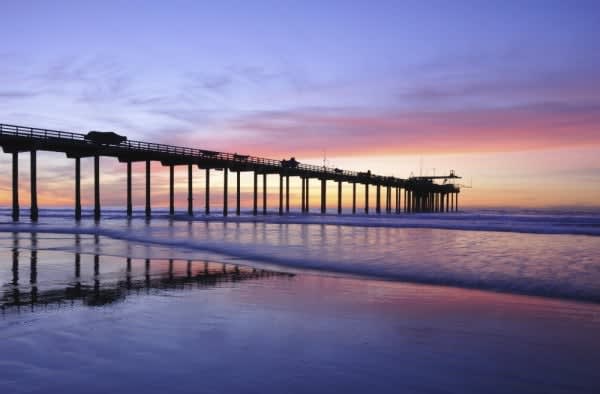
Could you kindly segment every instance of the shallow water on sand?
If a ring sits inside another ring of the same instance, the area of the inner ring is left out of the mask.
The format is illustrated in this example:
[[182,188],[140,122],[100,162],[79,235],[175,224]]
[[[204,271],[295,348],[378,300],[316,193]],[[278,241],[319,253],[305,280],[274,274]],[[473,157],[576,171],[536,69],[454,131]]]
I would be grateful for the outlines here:
[[[232,218],[198,217],[190,222],[185,216],[172,220],[159,214],[149,222],[139,217],[127,221],[121,211],[107,212],[99,224],[88,219],[76,224],[68,211],[44,211],[39,224],[0,222],[0,238],[10,238],[11,231],[32,231],[41,234],[99,235],[112,241],[93,244],[87,241],[77,245],[78,250],[86,252],[93,250],[100,254],[146,258],[166,258],[185,255],[193,259],[205,259],[270,268],[284,267],[288,270],[308,270],[416,283],[437,284],[532,295],[600,302],[600,236],[579,233],[600,230],[600,215],[523,215],[473,214],[388,216],[372,217],[300,215]],[[53,248],[73,252],[74,243],[56,241]],[[145,251],[150,245],[154,246],[150,254]],[[545,228],[550,233],[540,233],[539,228]],[[19,247],[28,247],[26,240]]]
[[9,393],[34,392],[182,392],[243,392],[254,393],[277,392],[491,392],[598,392],[600,381],[596,368],[600,363],[600,304],[370,279],[324,275],[272,266],[272,270],[196,258],[193,252],[90,235],[6,233],[0,241],[0,273],[2,313],[0,320],[0,391]]

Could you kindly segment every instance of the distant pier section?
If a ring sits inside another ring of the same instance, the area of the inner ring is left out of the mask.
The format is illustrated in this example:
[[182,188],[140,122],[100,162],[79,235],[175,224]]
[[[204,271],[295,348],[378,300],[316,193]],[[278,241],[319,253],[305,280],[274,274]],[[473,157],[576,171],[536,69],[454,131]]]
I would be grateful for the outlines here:
[[[75,219],[81,219],[81,158],[90,157],[94,159],[94,219],[99,220],[101,216],[100,191],[100,157],[114,157],[126,165],[127,174],[126,199],[126,210],[128,217],[133,215],[132,192],[132,162],[145,162],[145,215],[151,218],[151,162],[156,161],[169,168],[169,211],[171,215],[175,214],[174,195],[174,166],[187,166],[187,215],[194,216],[193,179],[194,167],[205,171],[204,214],[210,214],[210,170],[219,170],[223,172],[223,195],[222,214],[226,216],[231,213],[228,204],[229,172],[236,175],[236,199],[235,214],[240,215],[241,208],[240,175],[243,171],[253,173],[252,215],[267,214],[267,174],[279,174],[279,193],[278,214],[283,215],[290,212],[290,177],[299,177],[301,181],[300,209],[302,213],[309,213],[309,181],[320,182],[320,213],[326,214],[327,181],[337,183],[337,213],[342,214],[342,182],[352,184],[352,213],[357,214],[357,184],[365,188],[364,213],[370,214],[369,187],[376,189],[375,213],[395,214],[421,212],[457,212],[460,186],[451,181],[460,178],[452,171],[446,176],[425,176],[402,178],[372,174],[371,171],[359,172],[301,163],[292,158],[288,160],[276,160],[244,155],[130,140],[115,133],[91,132],[86,134],[10,125],[0,123],[0,145],[4,152],[12,155],[12,219],[18,222],[20,214],[19,200],[18,157],[19,153],[28,153],[30,158],[30,190],[31,196],[30,219],[35,222],[38,218],[37,189],[37,151],[65,152],[67,158],[74,160],[74,175]],[[259,208],[258,178],[262,176],[262,204]]]

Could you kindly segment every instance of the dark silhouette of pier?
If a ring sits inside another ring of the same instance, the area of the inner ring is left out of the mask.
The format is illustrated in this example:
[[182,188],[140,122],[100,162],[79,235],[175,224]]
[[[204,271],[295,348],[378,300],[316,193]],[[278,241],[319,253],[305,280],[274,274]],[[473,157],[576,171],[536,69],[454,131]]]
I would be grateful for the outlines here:
[[[460,186],[446,181],[461,178],[452,171],[446,176],[400,178],[373,174],[369,171],[358,172],[300,163],[293,158],[286,160],[275,160],[251,156],[145,142],[127,140],[116,143],[107,143],[90,140],[85,134],[0,124],[0,144],[4,152],[12,155],[12,216],[14,221],[19,221],[18,168],[18,155],[27,151],[30,155],[31,208],[29,217],[35,222],[38,218],[37,189],[37,151],[64,152],[67,157],[75,160],[75,219],[81,219],[81,158],[94,157],[94,219],[99,220],[101,216],[100,191],[100,156],[114,157],[127,166],[126,208],[128,217],[133,215],[132,194],[132,162],[145,162],[145,216],[151,217],[151,161],[157,161],[169,168],[169,211],[171,215],[175,214],[174,199],[174,166],[187,166],[188,194],[187,215],[194,215],[192,182],[194,167],[205,170],[205,195],[204,214],[210,214],[210,169],[223,171],[223,216],[229,215],[228,199],[229,171],[236,174],[236,201],[235,214],[240,215],[240,172],[253,172],[253,215],[259,214],[258,193],[258,178],[262,175],[262,213],[267,214],[267,174],[279,174],[279,214],[290,213],[290,196],[289,189],[290,177],[301,177],[301,213],[309,212],[309,180],[314,179],[321,183],[320,213],[326,213],[327,181],[337,182],[337,213],[342,214],[342,182],[352,184],[352,214],[357,212],[356,194],[357,184],[365,187],[365,198],[364,213],[369,214],[369,187],[376,187],[375,213],[380,214],[423,212],[454,212],[458,210],[458,197]],[[442,185],[434,182],[443,179]],[[382,210],[382,193],[385,205]]]

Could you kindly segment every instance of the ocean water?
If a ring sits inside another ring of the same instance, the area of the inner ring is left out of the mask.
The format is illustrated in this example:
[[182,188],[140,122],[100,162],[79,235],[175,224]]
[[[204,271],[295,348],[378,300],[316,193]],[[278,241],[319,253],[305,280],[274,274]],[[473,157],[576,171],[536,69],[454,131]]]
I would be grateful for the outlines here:
[[[258,267],[352,275],[407,282],[443,285],[600,302],[600,213],[564,212],[474,212],[451,214],[327,216],[316,215],[258,216],[243,215],[239,217],[198,216],[191,222],[187,216],[178,216],[172,219],[160,211],[148,222],[141,214],[128,221],[120,210],[106,211],[102,220],[97,224],[88,217],[78,224],[73,223],[71,210],[41,211],[39,224],[9,222],[8,211],[0,212],[0,232],[6,234],[15,231],[57,234],[87,234],[124,242],[101,242],[92,248],[101,254],[145,258],[189,256],[194,259],[210,259],[223,262],[244,264]],[[130,242],[156,246],[149,256],[141,247],[131,251]],[[54,248],[72,252],[74,246],[68,243]],[[85,252],[92,246],[78,245]]]
[[395,217],[302,215],[254,217],[170,217],[159,211],[149,222],[139,215],[128,221],[119,210],[107,210],[97,225],[88,215],[79,223],[74,223],[71,210],[41,210],[39,223],[11,223],[7,209],[0,212],[0,391],[9,393],[56,392],[72,393],[137,392],[151,393],[240,392],[248,393],[373,392],[387,393],[484,392],[597,393],[600,389],[600,235],[600,215],[594,212],[467,212],[445,215],[425,214]]

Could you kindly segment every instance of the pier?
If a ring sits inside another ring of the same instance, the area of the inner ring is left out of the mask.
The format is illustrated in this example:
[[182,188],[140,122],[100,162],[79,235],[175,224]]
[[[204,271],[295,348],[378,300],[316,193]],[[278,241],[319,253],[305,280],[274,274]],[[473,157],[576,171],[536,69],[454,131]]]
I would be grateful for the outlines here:
[[[133,216],[132,191],[132,162],[145,162],[145,217],[152,217],[151,196],[151,162],[158,162],[169,168],[169,214],[175,215],[174,166],[187,166],[187,215],[194,216],[193,179],[194,168],[205,171],[205,193],[204,214],[210,214],[210,170],[218,170],[223,172],[223,194],[222,215],[241,214],[240,176],[242,172],[253,172],[253,215],[259,215],[258,184],[259,176],[262,175],[262,214],[267,214],[267,175],[279,175],[278,214],[283,215],[290,212],[290,177],[301,178],[301,213],[309,213],[309,180],[320,182],[320,213],[325,214],[327,210],[327,183],[334,182],[337,186],[337,213],[342,214],[342,183],[352,184],[352,215],[357,213],[357,184],[365,187],[364,214],[370,214],[369,187],[376,189],[375,214],[393,214],[427,212],[456,212],[458,208],[458,198],[460,186],[447,181],[461,178],[452,171],[446,176],[425,176],[402,178],[372,174],[371,171],[358,172],[297,162],[294,158],[287,160],[276,160],[259,157],[147,142],[127,140],[116,143],[97,143],[85,138],[87,134],[10,125],[0,123],[0,145],[5,153],[12,155],[12,217],[14,222],[20,219],[18,163],[19,154],[30,154],[30,189],[31,195],[30,220],[37,221],[40,213],[37,202],[37,151],[61,152],[74,161],[74,213],[77,220],[81,219],[81,158],[93,158],[94,209],[93,214],[96,221],[101,219],[101,204],[100,157],[111,157],[126,165],[127,176],[126,199],[126,212],[128,216]],[[235,173],[236,208],[231,212],[228,204],[229,192],[229,173]]]

